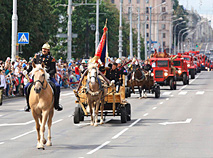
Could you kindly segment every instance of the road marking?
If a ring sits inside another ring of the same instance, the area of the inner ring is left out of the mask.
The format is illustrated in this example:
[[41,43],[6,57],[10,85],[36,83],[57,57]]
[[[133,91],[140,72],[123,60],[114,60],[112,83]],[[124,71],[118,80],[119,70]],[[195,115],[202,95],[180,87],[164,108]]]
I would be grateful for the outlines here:
[[0,115],[1,118],[3,115]]
[[204,91],[200,91],[196,92],[196,95],[203,95],[204,93]]
[[149,114],[150,113],[146,113],[142,116],[148,116]]
[[180,124],[187,124],[191,122],[192,120],[192,118],[189,118],[185,121],[174,122],[170,122],[158,123],[161,125],[167,125]]
[[172,97],[175,95],[170,95]]
[[[189,83],[189,85],[196,80],[202,73],[202,72],[197,76],[196,75],[195,79],[191,80]],[[188,85],[186,85],[182,87],[179,91],[180,91],[187,87]]]
[[20,135],[13,138],[10,139],[13,140],[14,140],[24,136],[32,133],[36,131],[37,130],[33,130],[31,131],[30,131]]
[[160,104],[163,104],[163,102],[160,102]]
[[55,124],[59,122],[63,121],[63,119],[59,119],[59,120],[52,122],[52,124]]
[[165,92],[161,95],[169,95],[173,92]]
[[110,141],[106,141],[106,142],[99,146],[93,150],[87,153],[89,155],[90,155],[99,150],[105,146],[110,143]]
[[156,107],[151,108],[154,110],[158,108]]
[[132,127],[136,124],[142,119],[140,118],[138,119],[129,126],[130,127]]
[[180,91],[185,88],[186,88],[187,85],[184,86],[180,89],[178,90]]
[[68,116],[69,118],[73,116],[74,115],[70,115]]
[[116,139],[117,138],[127,131],[129,128],[126,128],[124,129],[120,132],[114,136],[113,135],[112,139]]
[[169,99],[170,98],[166,98],[167,102]]
[[179,95],[186,95],[187,93],[187,91],[181,91],[181,92],[177,94]]
[[1,124],[0,123],[0,127],[7,126],[21,126],[30,124],[36,121],[32,120],[30,121],[29,121],[25,123],[15,123],[7,124],[9,123]]
[[0,145],[4,144],[6,142],[0,142]]
[[61,96],[66,96],[74,94],[74,92],[70,92],[72,93],[61,94]]
[[[74,125],[79,127],[82,126],[90,125],[90,123],[81,123],[79,124],[74,124]],[[106,123],[112,120],[113,119],[109,119],[105,121],[103,122]],[[97,123],[100,124],[100,123],[101,122]]]

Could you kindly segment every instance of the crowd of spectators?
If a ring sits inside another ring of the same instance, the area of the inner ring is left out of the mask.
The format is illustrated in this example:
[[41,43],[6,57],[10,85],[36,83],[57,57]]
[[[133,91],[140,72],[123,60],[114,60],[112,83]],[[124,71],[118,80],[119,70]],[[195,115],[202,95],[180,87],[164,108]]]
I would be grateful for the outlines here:
[[[14,61],[11,61],[10,57],[7,57],[6,61],[4,61],[0,60],[0,73],[4,76],[2,80],[1,78],[2,84],[1,82],[1,87],[4,87],[4,96],[8,97],[13,96],[23,96],[24,94],[24,87],[27,83],[31,81],[31,79],[29,75],[28,77],[26,70],[27,70],[29,66],[29,62],[26,60],[19,57]],[[86,69],[88,60],[81,59],[71,60],[70,62],[66,62],[60,59],[59,59],[56,64],[56,68],[57,72],[55,76],[56,81],[60,84],[61,88],[71,88],[75,89],[77,86],[78,82],[80,79],[81,75],[84,71]],[[127,58],[123,58],[122,61],[122,65],[130,60]],[[116,59],[115,58],[111,58],[110,63],[112,63],[116,61]],[[128,65],[126,65],[127,69]],[[29,61],[31,60],[30,58]]]

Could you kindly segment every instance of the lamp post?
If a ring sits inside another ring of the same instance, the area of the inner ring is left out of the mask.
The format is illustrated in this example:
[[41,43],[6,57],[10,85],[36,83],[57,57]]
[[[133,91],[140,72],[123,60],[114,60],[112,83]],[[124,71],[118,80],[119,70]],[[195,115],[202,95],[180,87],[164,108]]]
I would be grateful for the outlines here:
[[174,54],[176,54],[176,30],[177,26],[181,24],[186,23],[186,21],[183,21],[175,25],[174,30],[173,34],[174,32]]
[[140,56],[141,51],[141,47],[140,34],[140,7],[138,7],[138,34],[137,47],[138,59],[141,59],[141,54]]
[[12,46],[11,51],[11,60],[14,61],[15,61],[16,55],[16,50],[17,38],[18,22],[17,7],[17,0],[13,0],[13,8],[12,23],[12,43],[11,48]]
[[152,6],[149,7],[149,19],[150,17],[149,22],[149,26],[150,24],[149,29],[149,54],[151,54],[151,42],[152,44],[151,39],[151,27],[152,19],[151,21],[152,13],[152,9],[156,8],[162,5],[166,4],[166,2],[164,2],[152,8]]
[[122,56],[122,51],[123,53],[122,46],[122,14],[123,0],[120,0],[120,13],[119,26],[119,58],[123,57]]
[[188,30],[184,32],[181,36],[181,52],[184,53],[183,48],[183,36],[191,30]]
[[[183,28],[185,29],[181,29],[178,34],[178,53],[179,51],[180,39],[179,41],[180,37],[180,33],[183,31],[189,29],[187,28]],[[176,52],[176,54],[177,54],[177,53]]]
[[133,44],[132,31],[132,0],[131,0],[130,5],[130,16],[129,14],[130,18],[130,34],[129,38],[130,42],[130,57],[132,60],[133,56]]
[[169,54],[171,54],[172,44],[172,23],[179,20],[183,20],[183,18],[181,17],[175,20],[171,21],[170,26],[170,32],[169,45]]

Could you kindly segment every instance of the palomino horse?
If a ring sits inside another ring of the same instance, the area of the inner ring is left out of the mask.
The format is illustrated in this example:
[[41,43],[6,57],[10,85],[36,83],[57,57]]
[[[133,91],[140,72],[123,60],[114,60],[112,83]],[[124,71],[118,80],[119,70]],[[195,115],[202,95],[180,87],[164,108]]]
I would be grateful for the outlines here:
[[[54,107],[53,109],[54,101],[53,91],[52,89],[47,81],[49,78],[49,74],[45,71],[44,66],[44,64],[40,65],[35,65],[33,62],[33,68],[32,73],[34,77],[34,82],[32,87],[30,91],[29,99],[29,103],[32,113],[33,116],[35,120],[37,133],[37,140],[38,140],[37,144],[37,148],[40,149],[44,149],[44,144],[48,146],[52,146],[51,137],[51,131],[52,119],[54,112]],[[47,144],[46,144],[46,140],[44,137],[45,127],[46,121],[48,125],[48,139]],[[40,124],[39,122],[40,119]]]
[[88,66],[87,83],[87,94],[88,104],[90,109],[91,121],[91,125],[97,126],[98,124],[98,114],[100,102],[101,102],[101,108],[100,106],[101,111],[101,115],[100,124],[103,124],[103,118],[104,100],[104,96],[106,92],[106,88],[105,90],[101,84],[100,86],[101,82],[99,77],[98,79],[98,74],[99,72],[96,64],[90,63],[89,68]]
[[131,77],[127,84],[128,84],[128,87],[131,87],[133,93],[135,93],[134,88],[136,86],[138,86],[140,97],[139,99],[143,98],[142,97],[141,92],[142,94],[142,88],[145,82],[145,78],[144,73],[142,70],[138,69],[134,70],[133,69],[133,73],[132,71],[130,78]]

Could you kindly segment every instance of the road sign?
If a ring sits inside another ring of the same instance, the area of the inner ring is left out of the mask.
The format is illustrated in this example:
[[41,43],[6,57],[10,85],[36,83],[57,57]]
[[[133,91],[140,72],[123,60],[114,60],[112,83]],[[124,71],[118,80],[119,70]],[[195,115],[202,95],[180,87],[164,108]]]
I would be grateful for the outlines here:
[[19,32],[18,35],[18,44],[29,44],[29,33],[27,32]]

